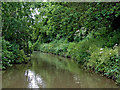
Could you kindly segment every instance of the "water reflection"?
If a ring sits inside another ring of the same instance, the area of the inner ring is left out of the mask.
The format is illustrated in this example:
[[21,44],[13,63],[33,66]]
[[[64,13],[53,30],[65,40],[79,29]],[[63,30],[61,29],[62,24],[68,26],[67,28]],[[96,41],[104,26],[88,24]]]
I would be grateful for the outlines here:
[[80,77],[79,79],[78,75],[74,75],[73,78],[76,84],[80,84]]
[[31,62],[27,64],[19,65],[15,65],[15,66],[10,68],[2,73],[2,87],[5,88],[42,88],[117,88],[117,87],[112,80],[110,80],[104,77],[102,77],[96,74],[89,73],[79,68],[78,64],[74,63],[72,60],[65,58],[53,55],[38,52],[34,52],[32,57],[31,58]]
[[25,71],[25,75],[27,78],[28,83],[29,81],[28,88],[40,88],[38,87],[42,88],[45,88],[45,84],[43,80],[40,75],[36,74],[35,72],[30,70],[31,69],[29,69]]

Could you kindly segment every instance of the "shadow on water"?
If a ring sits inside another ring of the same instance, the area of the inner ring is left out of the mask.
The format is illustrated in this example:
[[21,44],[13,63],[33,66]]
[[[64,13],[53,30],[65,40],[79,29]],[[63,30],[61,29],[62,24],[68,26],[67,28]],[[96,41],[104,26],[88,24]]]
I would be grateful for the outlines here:
[[102,77],[96,74],[94,74],[86,72],[79,68],[78,64],[74,63],[74,61],[69,59],[58,56],[53,55],[39,52],[34,52],[33,56],[32,57],[31,62],[27,64],[15,65],[2,73],[3,77],[2,80],[3,88],[115,88],[117,87],[112,80],[105,78],[107,77]]

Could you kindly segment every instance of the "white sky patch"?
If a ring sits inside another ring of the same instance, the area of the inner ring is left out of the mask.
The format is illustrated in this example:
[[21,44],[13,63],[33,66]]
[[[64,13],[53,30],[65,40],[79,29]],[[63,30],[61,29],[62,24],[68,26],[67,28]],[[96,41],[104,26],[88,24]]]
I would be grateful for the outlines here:
[[47,0],[43,0],[43,2],[47,2]]

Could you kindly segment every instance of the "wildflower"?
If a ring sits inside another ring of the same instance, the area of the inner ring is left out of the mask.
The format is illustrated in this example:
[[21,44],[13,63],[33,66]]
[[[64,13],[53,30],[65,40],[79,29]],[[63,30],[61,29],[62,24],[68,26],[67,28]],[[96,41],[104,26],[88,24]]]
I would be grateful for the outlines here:
[[43,18],[47,18],[47,16],[43,16]]
[[100,54],[102,53],[104,52],[100,52]]
[[78,32],[79,32],[79,30],[75,31]]
[[103,48],[99,49],[102,50],[103,50]]
[[113,47],[113,49],[117,47],[118,44],[115,44]]
[[110,53],[109,53],[110,55],[112,54]]

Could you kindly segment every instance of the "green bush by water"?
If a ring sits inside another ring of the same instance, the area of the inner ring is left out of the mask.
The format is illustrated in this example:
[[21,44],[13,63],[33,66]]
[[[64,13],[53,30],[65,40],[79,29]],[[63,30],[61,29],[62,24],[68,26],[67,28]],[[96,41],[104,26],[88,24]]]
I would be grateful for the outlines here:
[[3,45],[2,50],[2,68],[5,69],[9,66],[12,66],[12,64],[17,63],[15,64],[20,63],[24,63],[28,62],[28,58],[25,54],[23,50],[19,50],[19,49],[18,45],[11,44],[7,41],[3,39],[2,42],[2,47]]
[[[110,45],[110,44],[104,42],[107,42],[108,38],[104,38],[110,36],[112,32],[108,35],[107,33],[104,37],[100,35],[104,35],[102,34],[97,32],[93,34],[95,35],[88,35],[84,40],[77,42],[69,42],[64,39],[62,39],[58,41],[54,41],[50,43],[46,43],[42,44],[39,45],[39,49],[40,51],[52,53],[61,55],[62,56],[70,57],[76,60],[77,62],[78,63],[84,67],[88,68],[86,69],[91,69],[98,73],[100,73],[108,77],[109,78],[116,80],[119,84],[120,66],[120,56],[118,54],[118,41],[115,41],[116,45],[115,43],[113,47],[113,44]],[[111,41],[116,40],[119,36],[117,38],[118,33],[116,33],[114,38],[111,39]],[[97,37],[95,39],[94,37],[97,35]],[[99,33],[99,35],[96,34],[98,34]],[[103,40],[102,39],[103,37]]]

